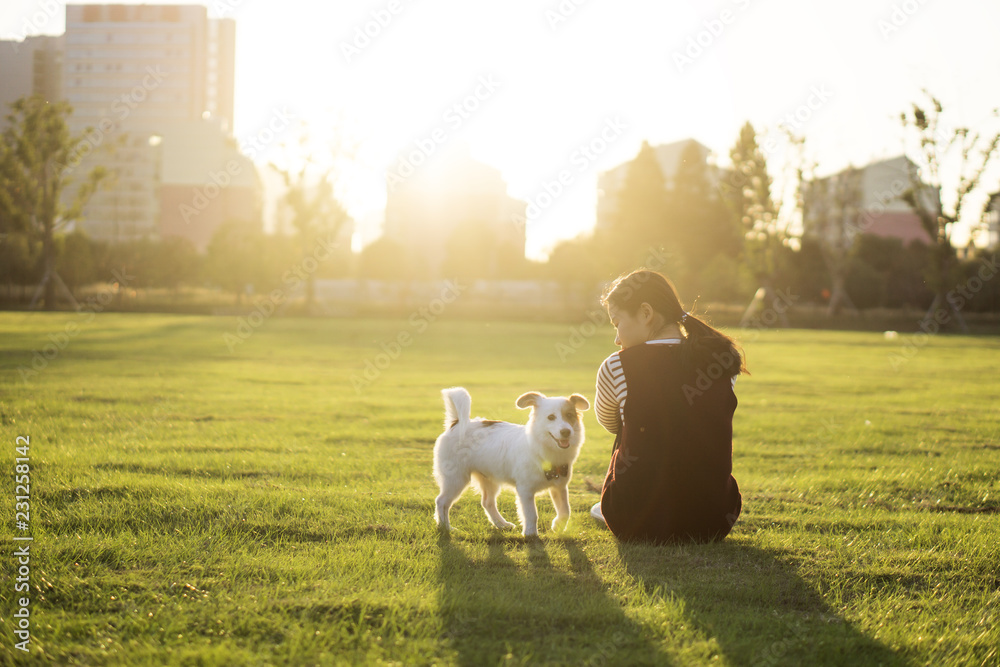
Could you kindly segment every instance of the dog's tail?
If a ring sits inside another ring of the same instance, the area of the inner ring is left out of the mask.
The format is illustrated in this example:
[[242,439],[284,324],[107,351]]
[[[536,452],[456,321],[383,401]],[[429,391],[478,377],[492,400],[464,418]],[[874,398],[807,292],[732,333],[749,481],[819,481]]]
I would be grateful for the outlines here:
[[467,390],[461,387],[455,387],[442,390],[445,408],[445,416],[444,427],[446,431],[452,428],[456,428],[460,438],[464,437],[465,430],[471,419],[471,397]]

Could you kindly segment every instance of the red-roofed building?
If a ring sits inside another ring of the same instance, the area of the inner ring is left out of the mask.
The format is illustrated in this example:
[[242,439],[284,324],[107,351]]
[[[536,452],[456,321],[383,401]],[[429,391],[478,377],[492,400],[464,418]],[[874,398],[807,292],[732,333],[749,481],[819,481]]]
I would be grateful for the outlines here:
[[[869,234],[885,238],[898,238],[906,245],[915,242],[931,245],[932,239],[922,225],[920,219],[902,197],[910,189],[917,166],[904,155],[870,164],[860,168],[850,168],[828,177],[804,184],[803,235],[839,243],[838,239],[849,241],[859,234]],[[929,209],[940,208],[939,194],[928,187],[925,191],[926,204]]]
[[915,241],[930,245],[931,238],[920,222],[919,218],[911,211],[887,211],[883,213],[877,213],[868,211],[865,225],[862,231],[868,234],[885,238],[899,238],[905,246]]

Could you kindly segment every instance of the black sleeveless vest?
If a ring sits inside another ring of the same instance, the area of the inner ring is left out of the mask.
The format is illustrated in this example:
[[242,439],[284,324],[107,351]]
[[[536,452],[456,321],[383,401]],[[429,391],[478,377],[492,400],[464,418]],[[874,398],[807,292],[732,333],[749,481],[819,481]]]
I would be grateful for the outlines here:
[[699,371],[682,371],[680,345],[642,344],[622,350],[619,355],[627,385],[624,416],[602,491],[601,508],[610,530],[620,539],[659,542],[693,541],[702,542],[725,538],[741,512],[742,499],[737,482],[732,475],[732,418],[738,403],[730,379],[718,364]]

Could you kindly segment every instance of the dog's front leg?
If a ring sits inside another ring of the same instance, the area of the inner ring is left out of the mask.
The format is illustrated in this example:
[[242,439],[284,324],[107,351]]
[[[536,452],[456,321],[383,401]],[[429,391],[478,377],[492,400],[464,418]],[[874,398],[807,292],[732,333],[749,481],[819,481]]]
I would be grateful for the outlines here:
[[533,491],[522,487],[517,487],[518,507],[522,525],[522,533],[525,537],[532,536],[537,536],[537,510],[535,504],[535,497]]
[[550,487],[549,492],[553,502],[557,514],[551,525],[552,530],[556,530],[559,524],[565,522],[564,529],[568,526],[570,512],[570,508],[568,496],[568,485],[560,485]]

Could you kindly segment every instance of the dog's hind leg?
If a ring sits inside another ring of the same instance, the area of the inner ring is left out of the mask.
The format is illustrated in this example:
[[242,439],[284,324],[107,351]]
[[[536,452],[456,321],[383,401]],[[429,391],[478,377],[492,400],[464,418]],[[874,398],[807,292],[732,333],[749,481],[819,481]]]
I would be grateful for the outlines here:
[[458,479],[448,479],[446,478],[441,481],[441,491],[436,500],[436,504],[435,519],[439,527],[445,530],[450,530],[450,521],[449,519],[450,509],[453,504],[462,494],[467,487],[470,481],[467,476],[464,480]]
[[481,504],[487,516],[494,526],[500,529],[507,529],[515,526],[506,520],[500,513],[497,507],[496,501],[500,491],[500,485],[493,480],[485,477],[477,473],[473,473],[474,484],[480,489],[482,495]]

